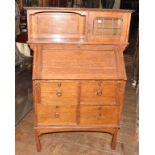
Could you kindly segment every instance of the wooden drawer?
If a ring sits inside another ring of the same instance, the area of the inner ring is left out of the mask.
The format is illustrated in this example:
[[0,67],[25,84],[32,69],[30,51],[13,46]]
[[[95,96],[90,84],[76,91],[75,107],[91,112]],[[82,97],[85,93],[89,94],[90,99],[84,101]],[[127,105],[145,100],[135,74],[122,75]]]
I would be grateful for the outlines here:
[[76,111],[77,111],[77,107],[73,105],[71,106],[65,105],[67,106],[57,106],[59,105],[52,106],[42,105],[38,105],[37,108],[37,124],[40,125],[72,125],[76,124],[77,120],[77,116]]
[[78,103],[78,99],[77,96],[73,97],[74,96],[65,96],[65,92],[63,91],[56,91],[58,92],[45,93],[41,93],[41,104],[48,105],[54,105],[58,104],[60,105],[64,104],[71,105],[76,105]]
[[119,108],[116,106],[88,106],[82,105],[80,109],[80,124],[83,125],[116,125],[118,122]]
[[44,81],[39,83],[40,86],[38,87],[41,88],[36,90],[38,90],[37,92],[39,99],[39,104],[48,105],[53,105],[60,104],[58,105],[65,104],[73,105],[77,104],[78,100],[78,84],[75,80],[75,82],[57,81],[58,82],[54,81],[48,80],[50,81]]
[[105,105],[115,105],[116,103],[116,95],[117,83],[114,81],[84,81],[86,82],[82,82],[81,91],[81,104],[91,104],[89,105],[93,104],[94,106],[94,104]]

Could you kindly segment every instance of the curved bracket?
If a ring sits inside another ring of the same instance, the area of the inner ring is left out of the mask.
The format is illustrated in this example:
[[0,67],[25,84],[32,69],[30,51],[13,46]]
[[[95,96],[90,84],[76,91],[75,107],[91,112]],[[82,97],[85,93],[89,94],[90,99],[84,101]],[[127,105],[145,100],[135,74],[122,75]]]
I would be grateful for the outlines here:
[[30,48],[31,49],[34,51],[35,51],[36,45],[28,43],[28,45]]

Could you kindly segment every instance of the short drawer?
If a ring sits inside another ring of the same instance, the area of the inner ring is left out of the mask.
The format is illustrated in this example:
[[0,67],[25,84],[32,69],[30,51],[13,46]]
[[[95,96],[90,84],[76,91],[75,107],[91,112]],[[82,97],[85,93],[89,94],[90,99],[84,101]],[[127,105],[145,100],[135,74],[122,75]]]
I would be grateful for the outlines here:
[[77,124],[77,107],[72,105],[73,106],[57,106],[59,105],[52,106],[42,105],[38,105],[37,108],[37,124],[40,125],[72,125]]
[[66,104],[70,105],[74,105],[78,104],[78,100],[77,96],[65,96],[65,95],[64,91],[56,91],[58,92],[44,93],[45,92],[41,93],[41,104],[48,105],[57,105],[55,104],[62,105]]
[[81,104],[91,104],[95,105],[93,104],[106,105],[115,105],[116,103],[116,93],[117,85],[115,81],[102,81],[98,80],[100,81],[88,81],[82,82],[81,89]]
[[77,104],[78,100],[78,84],[77,82],[73,82],[57,81],[59,82],[53,81],[44,81],[39,83],[39,89],[37,89],[37,93],[39,97],[39,103],[45,105],[51,105],[60,104],[58,105],[65,104],[73,105]]
[[119,108],[116,106],[90,106],[82,105],[80,109],[80,124],[83,125],[116,125],[118,124]]

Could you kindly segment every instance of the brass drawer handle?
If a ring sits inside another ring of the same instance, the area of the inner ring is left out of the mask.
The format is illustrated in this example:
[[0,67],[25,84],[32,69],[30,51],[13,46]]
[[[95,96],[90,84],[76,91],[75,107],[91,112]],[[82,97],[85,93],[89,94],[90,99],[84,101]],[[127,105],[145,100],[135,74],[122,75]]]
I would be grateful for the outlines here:
[[55,112],[54,116],[55,118],[59,118],[60,117],[59,113]]
[[102,96],[102,90],[98,90],[96,94],[98,95],[96,96]]
[[56,94],[59,98],[60,97],[62,96],[62,92],[56,92]]

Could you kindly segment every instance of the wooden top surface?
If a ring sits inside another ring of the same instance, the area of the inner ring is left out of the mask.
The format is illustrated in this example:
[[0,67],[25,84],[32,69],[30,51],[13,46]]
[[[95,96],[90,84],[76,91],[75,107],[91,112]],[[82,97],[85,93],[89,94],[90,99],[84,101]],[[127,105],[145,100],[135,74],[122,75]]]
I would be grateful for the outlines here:
[[121,42],[123,43],[117,42],[111,42],[113,41],[109,42],[93,42],[92,40],[92,42],[85,39],[75,39],[77,38],[73,39],[68,38],[62,39],[64,38],[57,39],[53,38],[55,39],[49,38],[44,38],[46,39],[38,38],[33,38],[27,41],[28,44],[35,43],[47,43],[52,44],[50,43],[57,44],[63,43],[67,44],[80,45],[124,45],[126,46],[130,43],[126,42]]
[[37,10],[35,11],[40,10],[61,10],[59,11],[64,10],[73,11],[71,10],[76,11],[94,11],[109,12],[122,12],[131,13],[135,11],[133,10],[119,9],[107,9],[93,8],[70,8],[56,7],[24,7],[24,9],[29,10]]

